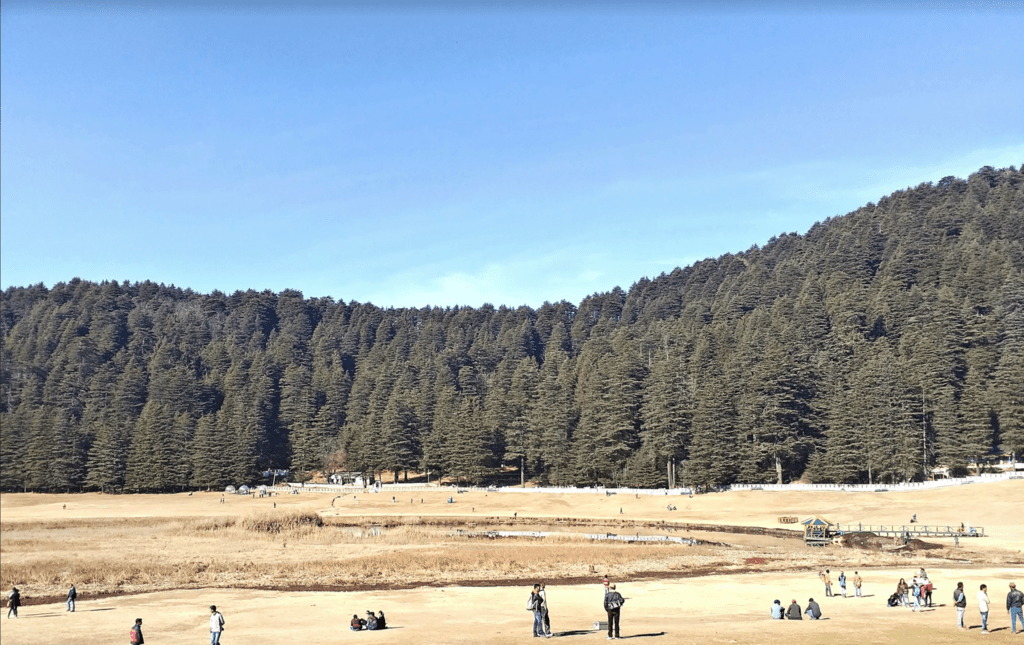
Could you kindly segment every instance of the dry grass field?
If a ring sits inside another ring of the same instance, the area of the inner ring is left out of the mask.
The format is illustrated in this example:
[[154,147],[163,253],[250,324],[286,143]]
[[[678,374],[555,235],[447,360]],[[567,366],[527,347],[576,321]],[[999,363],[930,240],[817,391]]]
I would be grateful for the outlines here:
[[[968,616],[978,623],[973,598],[979,582],[987,582],[995,606],[989,622],[1005,628],[1002,599],[1011,578],[1024,585],[1024,481],[1011,481],[916,492],[885,493],[751,492],[715,494],[686,498],[469,492],[455,495],[450,490],[347,496],[307,493],[262,499],[206,493],[171,495],[55,495],[13,494],[0,496],[0,583],[5,593],[16,584],[26,600],[21,619],[0,621],[3,643],[102,643],[122,640],[135,617],[143,617],[150,643],[204,642],[205,607],[216,602],[229,620],[223,643],[277,643],[298,638],[312,644],[367,639],[383,642],[515,642],[529,637],[531,615],[523,610],[530,582],[547,581],[555,629],[563,638],[599,640],[589,628],[602,617],[600,577],[606,573],[621,584],[628,601],[623,614],[624,636],[650,638],[652,643],[959,642],[978,633],[957,632],[948,597],[957,580],[965,580],[971,600]],[[779,528],[778,515],[821,515],[841,523],[903,523],[915,512],[922,523],[983,526],[990,537],[964,540],[954,549],[951,540],[932,540],[944,548],[907,554],[834,548],[808,549],[800,540],[709,529],[713,526]],[[917,614],[883,606],[896,581],[922,566],[930,571],[941,608]],[[826,565],[834,572],[859,570],[867,581],[867,599],[823,599],[815,573]],[[776,624],[764,618],[773,599],[806,601],[811,595],[820,601],[829,621]],[[630,544],[590,541],[579,534],[604,532],[683,535],[715,543],[690,546],[670,543]],[[348,632],[348,617],[381,608],[396,629],[378,633]],[[558,531],[548,538],[491,539],[458,535],[457,528]],[[61,601],[73,581],[80,592],[78,612],[68,615]],[[984,637],[997,640],[1010,639],[1008,628]]]

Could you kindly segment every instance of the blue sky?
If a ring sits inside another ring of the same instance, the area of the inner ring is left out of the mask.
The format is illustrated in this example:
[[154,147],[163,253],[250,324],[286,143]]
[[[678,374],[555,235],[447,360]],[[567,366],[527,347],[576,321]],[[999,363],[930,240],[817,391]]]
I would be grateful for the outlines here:
[[1024,163],[1024,67],[1020,62],[1024,9],[1019,3],[843,4],[826,12],[806,3],[774,4],[568,3],[401,2],[349,4],[76,2],[4,2],[0,39],[0,281],[4,287],[82,279],[165,282],[202,292],[296,288],[306,294],[389,306],[527,304],[579,299],[724,253],[743,251],[781,232],[804,232],[816,221],[850,211],[894,190],[951,175]]

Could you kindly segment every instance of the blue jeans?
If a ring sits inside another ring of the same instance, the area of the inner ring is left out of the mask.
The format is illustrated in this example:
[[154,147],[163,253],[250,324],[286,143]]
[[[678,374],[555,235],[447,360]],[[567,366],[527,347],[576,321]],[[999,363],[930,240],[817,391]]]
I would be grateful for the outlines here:
[[1016,627],[1016,623],[1019,617],[1021,624],[1021,628],[1024,632],[1024,614],[1021,607],[1011,607],[1009,611],[1010,611],[1011,623],[1011,631],[1012,633],[1017,631]]
[[535,610],[534,613],[533,636],[544,636],[543,619],[543,614],[540,610]]
[[221,632],[211,632],[211,645],[218,645],[219,641],[220,640]]
[[75,599],[71,598],[68,598],[67,603],[67,611],[75,612]]
[[980,612],[982,619],[982,631],[987,631],[987,626],[988,612]]

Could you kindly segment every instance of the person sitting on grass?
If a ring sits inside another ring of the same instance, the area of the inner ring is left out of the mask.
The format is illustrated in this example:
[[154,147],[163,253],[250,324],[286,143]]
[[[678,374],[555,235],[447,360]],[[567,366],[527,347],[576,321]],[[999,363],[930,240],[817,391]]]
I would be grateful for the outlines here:
[[771,618],[774,620],[782,620],[784,615],[784,610],[781,605],[781,600],[776,599],[771,607]]
[[366,621],[359,618],[357,615],[353,615],[350,628],[353,631],[358,631],[363,630],[366,624]]
[[378,630],[378,622],[376,617],[373,612],[369,610],[366,612],[367,616],[365,620],[367,630]]

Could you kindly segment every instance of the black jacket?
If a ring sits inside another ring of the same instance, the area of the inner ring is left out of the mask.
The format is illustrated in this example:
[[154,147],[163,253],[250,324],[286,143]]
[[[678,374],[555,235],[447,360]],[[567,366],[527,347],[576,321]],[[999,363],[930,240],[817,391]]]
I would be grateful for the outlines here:
[[1011,609],[1012,607],[1021,608],[1024,603],[1024,593],[1017,589],[1014,589],[1008,593],[1006,603],[1007,610]]

